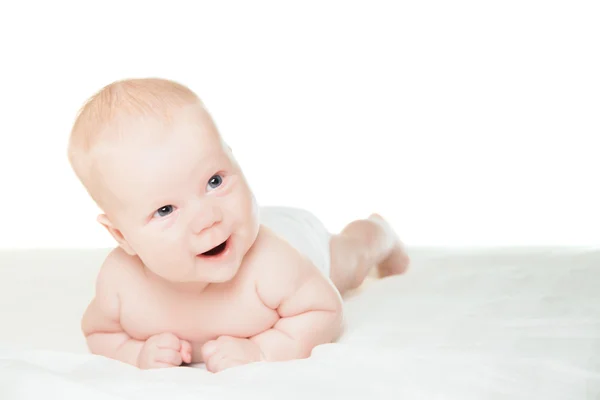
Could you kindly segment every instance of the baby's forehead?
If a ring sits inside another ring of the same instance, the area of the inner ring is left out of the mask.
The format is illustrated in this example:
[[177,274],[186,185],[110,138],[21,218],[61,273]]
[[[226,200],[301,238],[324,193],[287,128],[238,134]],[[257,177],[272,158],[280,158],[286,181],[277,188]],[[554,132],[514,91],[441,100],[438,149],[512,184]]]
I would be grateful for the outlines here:
[[191,134],[176,134],[144,140],[125,142],[107,149],[104,153],[99,155],[97,162],[99,177],[106,188],[124,201],[157,195],[170,190],[175,190],[191,183],[201,175],[210,174],[213,168],[221,167],[229,160],[220,140],[203,135],[198,137]]
[[153,117],[141,118],[122,117],[117,123],[105,127],[106,132],[98,136],[106,138],[97,144],[98,154],[109,153],[115,157],[131,156],[144,157],[149,155],[157,156],[153,153],[164,153],[169,151],[184,152],[194,151],[197,153],[214,151],[220,141],[220,136],[210,118],[196,110],[188,111],[182,110],[168,120]]

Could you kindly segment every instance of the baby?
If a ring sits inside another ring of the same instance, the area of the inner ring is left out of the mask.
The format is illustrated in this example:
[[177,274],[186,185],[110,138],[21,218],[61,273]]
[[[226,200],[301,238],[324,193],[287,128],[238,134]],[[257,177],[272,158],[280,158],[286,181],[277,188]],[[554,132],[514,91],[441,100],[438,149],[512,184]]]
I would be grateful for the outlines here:
[[110,252],[100,269],[93,298],[82,318],[82,330],[92,353],[112,358],[145,369],[204,363],[208,371],[215,372],[248,363],[282,361],[309,357],[314,346],[335,341],[343,331],[342,294],[359,286],[374,266],[381,277],[403,273],[410,262],[400,241],[388,223],[377,214],[349,223],[339,234],[330,234],[310,212],[286,207],[259,207],[243,172],[197,95],[185,86],[165,79],[132,79],[112,83],[93,96],[83,107],[74,124],[69,143],[69,160],[77,176],[102,212],[98,219],[119,245]]

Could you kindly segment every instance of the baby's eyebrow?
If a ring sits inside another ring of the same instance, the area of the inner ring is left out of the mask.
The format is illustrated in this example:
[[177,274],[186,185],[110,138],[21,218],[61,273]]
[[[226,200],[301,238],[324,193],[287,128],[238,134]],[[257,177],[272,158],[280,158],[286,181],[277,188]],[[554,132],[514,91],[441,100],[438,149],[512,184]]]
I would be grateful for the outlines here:
[[142,199],[132,206],[134,209],[132,211],[137,214],[142,214],[144,215],[155,211],[161,207],[169,205],[174,201],[172,195],[169,199],[163,196],[155,196]]
[[212,154],[202,158],[198,161],[196,166],[190,170],[190,176],[196,177],[198,172],[203,175],[214,173],[213,169],[217,168],[217,166],[224,163],[222,156],[217,154]]
[[164,200],[160,199],[161,200],[158,200],[147,203],[149,205],[146,207],[149,210],[155,211],[160,208],[169,205],[173,205],[173,200],[169,200],[165,199]]

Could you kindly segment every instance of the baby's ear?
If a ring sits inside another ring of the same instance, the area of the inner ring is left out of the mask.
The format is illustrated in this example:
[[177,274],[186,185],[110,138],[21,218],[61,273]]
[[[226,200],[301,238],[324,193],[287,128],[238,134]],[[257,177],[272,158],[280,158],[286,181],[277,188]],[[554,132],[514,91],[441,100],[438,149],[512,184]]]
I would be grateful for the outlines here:
[[134,256],[135,252],[124,237],[120,230],[114,227],[112,223],[109,219],[105,214],[101,214],[97,217],[97,221],[106,228],[113,237],[118,243],[121,248],[129,255]]

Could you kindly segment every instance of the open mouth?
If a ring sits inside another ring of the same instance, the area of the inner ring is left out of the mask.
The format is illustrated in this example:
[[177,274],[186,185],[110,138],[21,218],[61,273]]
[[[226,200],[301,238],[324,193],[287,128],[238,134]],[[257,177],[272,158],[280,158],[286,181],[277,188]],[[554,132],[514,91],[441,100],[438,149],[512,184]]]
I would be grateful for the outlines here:
[[201,253],[201,256],[207,256],[212,257],[217,256],[223,253],[227,246],[227,239],[226,241],[211,249],[203,253]]

